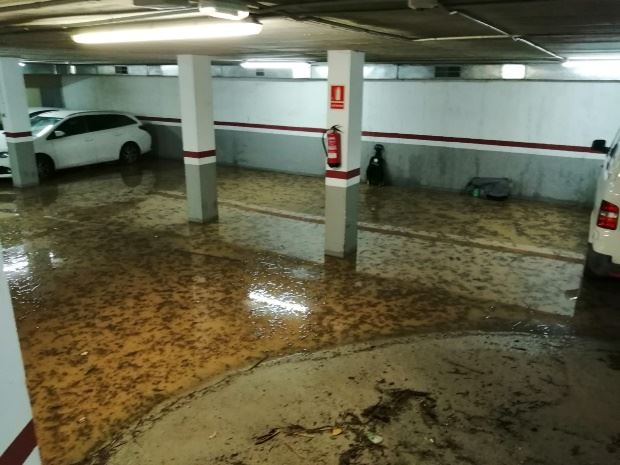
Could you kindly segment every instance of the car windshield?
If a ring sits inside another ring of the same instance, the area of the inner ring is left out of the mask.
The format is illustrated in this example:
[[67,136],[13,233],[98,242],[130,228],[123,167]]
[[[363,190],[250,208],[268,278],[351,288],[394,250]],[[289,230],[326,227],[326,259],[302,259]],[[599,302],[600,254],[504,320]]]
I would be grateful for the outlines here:
[[37,137],[41,135],[51,127],[63,119],[58,117],[53,117],[41,115],[38,115],[30,119],[33,136]]

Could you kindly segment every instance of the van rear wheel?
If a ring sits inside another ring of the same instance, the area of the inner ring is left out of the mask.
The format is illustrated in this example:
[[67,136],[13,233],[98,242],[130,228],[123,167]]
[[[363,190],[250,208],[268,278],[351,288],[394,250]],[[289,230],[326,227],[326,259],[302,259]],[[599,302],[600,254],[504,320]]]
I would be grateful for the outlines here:
[[128,142],[122,146],[119,158],[120,162],[125,165],[129,165],[133,164],[137,162],[141,153],[139,146],[133,142]]
[[55,172],[55,166],[54,162],[48,155],[42,154],[36,154],[36,162],[39,179],[43,180],[51,178]]
[[596,253],[590,243],[586,254],[586,258],[584,266],[584,277],[593,280],[597,280],[605,278],[609,276],[609,274],[611,263],[611,257],[610,257]]

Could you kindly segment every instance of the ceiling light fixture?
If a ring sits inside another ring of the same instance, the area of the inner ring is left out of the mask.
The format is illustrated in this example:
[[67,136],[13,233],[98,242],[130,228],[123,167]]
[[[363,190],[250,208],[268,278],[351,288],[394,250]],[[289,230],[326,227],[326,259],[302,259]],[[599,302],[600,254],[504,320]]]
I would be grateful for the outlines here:
[[228,38],[255,35],[262,31],[262,26],[259,22],[245,21],[232,23],[228,22],[216,22],[200,20],[198,21],[168,22],[151,23],[145,26],[140,25],[109,28],[90,28],[71,35],[74,42],[82,44],[103,44],[172,41]]
[[576,74],[588,77],[597,78],[617,79],[620,78],[620,60],[568,60],[562,64],[563,67],[571,69]]
[[620,53],[599,53],[595,54],[589,54],[567,55],[567,62],[586,61],[615,61],[620,60]]
[[199,11],[203,14],[221,19],[232,20],[242,20],[248,17],[249,13],[247,6],[238,1],[230,0],[200,0],[199,5]]
[[288,69],[292,70],[293,78],[311,78],[311,64],[304,62],[297,62],[275,61],[271,62],[265,61],[260,61],[245,61],[241,63],[241,66],[246,69]]
[[526,76],[526,66],[522,64],[506,64],[502,66],[501,71],[501,75],[502,79],[524,79]]

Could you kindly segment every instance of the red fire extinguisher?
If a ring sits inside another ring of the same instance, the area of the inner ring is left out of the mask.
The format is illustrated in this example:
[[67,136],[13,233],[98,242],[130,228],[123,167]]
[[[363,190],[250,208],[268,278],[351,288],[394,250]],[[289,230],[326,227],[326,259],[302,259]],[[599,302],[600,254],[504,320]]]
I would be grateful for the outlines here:
[[[323,146],[326,154],[327,160],[327,164],[332,168],[336,168],[341,166],[341,132],[338,125],[334,125],[327,130],[324,134],[323,139]],[[325,136],[327,139],[327,147],[325,147]]]

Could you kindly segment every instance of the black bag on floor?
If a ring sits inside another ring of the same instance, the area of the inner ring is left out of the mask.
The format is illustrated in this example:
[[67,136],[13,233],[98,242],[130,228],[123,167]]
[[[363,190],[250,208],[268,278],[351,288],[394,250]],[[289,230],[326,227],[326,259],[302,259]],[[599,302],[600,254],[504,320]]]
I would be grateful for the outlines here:
[[475,177],[470,180],[465,189],[465,192],[475,197],[485,197],[491,200],[497,200],[501,201],[509,198],[511,193],[511,182],[509,178],[491,178]]
[[385,160],[383,157],[384,146],[380,144],[376,144],[374,148],[375,153],[370,159],[366,172],[366,177],[369,185],[380,186],[385,185]]

